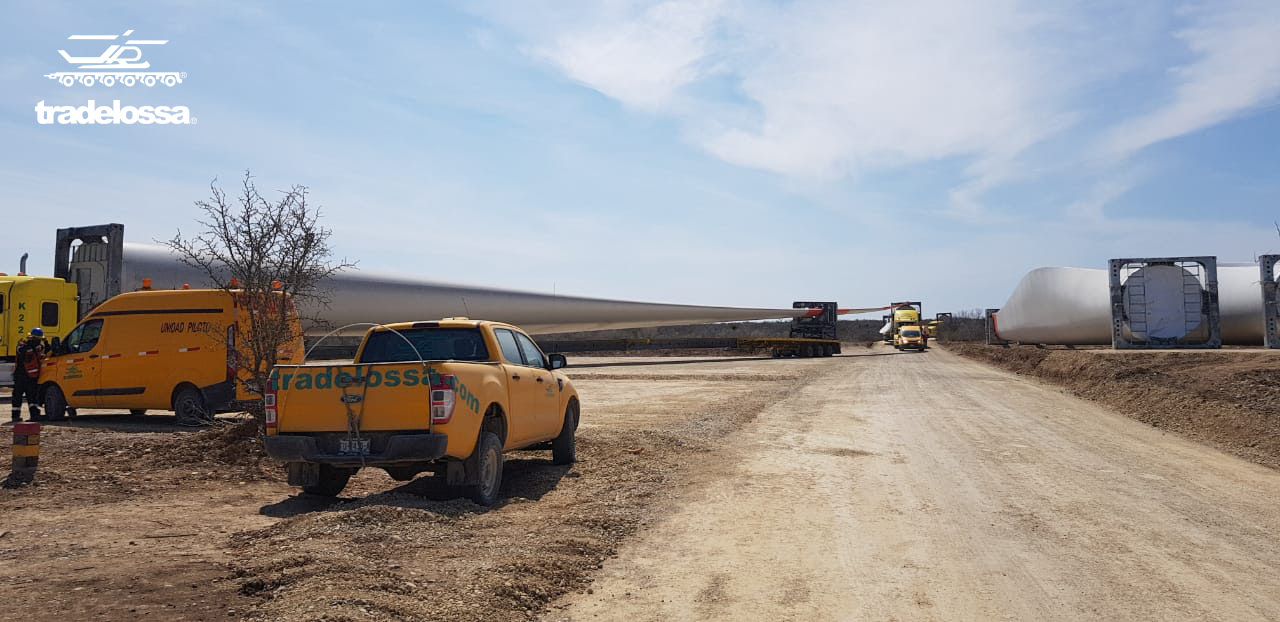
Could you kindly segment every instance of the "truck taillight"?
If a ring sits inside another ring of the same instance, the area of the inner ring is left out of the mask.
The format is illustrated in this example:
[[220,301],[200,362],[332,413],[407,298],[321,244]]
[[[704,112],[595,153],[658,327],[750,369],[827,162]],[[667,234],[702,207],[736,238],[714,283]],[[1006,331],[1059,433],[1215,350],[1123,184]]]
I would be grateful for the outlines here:
[[267,434],[272,435],[276,433],[277,429],[276,387],[274,376],[269,382],[263,397],[264,401],[265,425]]
[[452,375],[443,375],[439,377],[439,383],[431,385],[430,394],[430,415],[432,424],[442,424],[450,422],[455,406],[455,395],[456,377]]

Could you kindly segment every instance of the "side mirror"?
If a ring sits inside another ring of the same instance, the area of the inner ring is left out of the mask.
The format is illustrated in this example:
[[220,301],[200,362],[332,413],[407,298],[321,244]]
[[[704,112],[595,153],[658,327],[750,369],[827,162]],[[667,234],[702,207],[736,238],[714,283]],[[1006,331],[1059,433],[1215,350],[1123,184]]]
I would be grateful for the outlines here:
[[554,353],[548,355],[551,370],[561,369],[567,367],[567,360],[563,354]]
[[60,338],[56,336],[52,338],[50,345],[50,350],[51,354],[56,355],[60,354],[62,345]]

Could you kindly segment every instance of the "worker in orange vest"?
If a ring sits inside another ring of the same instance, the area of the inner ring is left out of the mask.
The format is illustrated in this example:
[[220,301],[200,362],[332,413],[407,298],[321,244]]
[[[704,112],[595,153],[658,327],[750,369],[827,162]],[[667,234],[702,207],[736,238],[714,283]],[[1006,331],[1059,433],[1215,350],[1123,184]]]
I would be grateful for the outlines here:
[[44,341],[42,328],[38,327],[32,329],[29,337],[21,342],[18,347],[13,376],[14,383],[12,395],[12,421],[16,422],[20,421],[21,407],[24,396],[28,402],[31,422],[42,420],[37,394],[39,375],[44,358],[48,351],[48,344]]

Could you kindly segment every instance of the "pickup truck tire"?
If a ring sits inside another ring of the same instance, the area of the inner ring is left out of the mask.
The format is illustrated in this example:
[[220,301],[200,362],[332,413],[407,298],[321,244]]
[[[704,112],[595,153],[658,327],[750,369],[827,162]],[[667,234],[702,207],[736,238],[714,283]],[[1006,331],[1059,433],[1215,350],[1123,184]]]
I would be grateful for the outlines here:
[[552,442],[552,463],[558,465],[573,464],[576,460],[576,449],[575,436],[578,420],[578,402],[571,401],[567,406],[560,434]]
[[487,431],[482,431],[475,450],[476,454],[476,483],[465,487],[466,494],[472,501],[482,506],[492,506],[498,499],[502,476],[503,459],[502,444],[494,433]]
[[64,395],[61,389],[55,384],[51,384],[45,389],[43,402],[45,410],[45,416],[52,420],[58,420],[63,419],[67,412],[67,403]]
[[301,487],[305,493],[313,495],[331,497],[337,496],[345,487],[354,473],[355,469],[335,467],[327,464],[320,464],[319,469],[319,478],[316,485]]

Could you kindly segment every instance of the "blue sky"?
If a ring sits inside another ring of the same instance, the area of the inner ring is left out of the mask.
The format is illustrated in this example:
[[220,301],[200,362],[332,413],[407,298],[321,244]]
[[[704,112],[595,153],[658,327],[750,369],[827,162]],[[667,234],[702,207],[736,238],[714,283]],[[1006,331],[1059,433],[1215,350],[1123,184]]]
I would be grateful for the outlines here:
[[[1,2],[0,19],[8,27],[0,58],[0,215],[24,233],[5,237],[0,270],[13,271],[20,252],[31,252],[33,271],[49,271],[54,227],[123,221],[130,241],[152,241],[189,228],[214,176],[229,187],[247,167],[265,189],[305,183],[325,211],[337,251],[367,269],[415,273],[444,280],[627,299],[752,306],[787,306],[795,299],[834,299],[855,307],[911,298],[937,311],[1001,305],[1024,272],[1043,265],[1104,266],[1108,257],[1207,254],[1238,261],[1280,249],[1273,221],[1280,218],[1280,6],[1272,0],[1196,2],[765,2],[724,0],[691,2],[266,3],[113,3]],[[188,72],[177,87],[61,86],[43,75],[68,69],[56,50],[97,54],[98,42],[67,41],[71,34],[116,34],[131,29],[136,37],[170,41],[145,51],[152,70]],[[34,104],[83,105],[89,98],[126,105],[187,105],[197,124],[70,126],[36,124]]]

